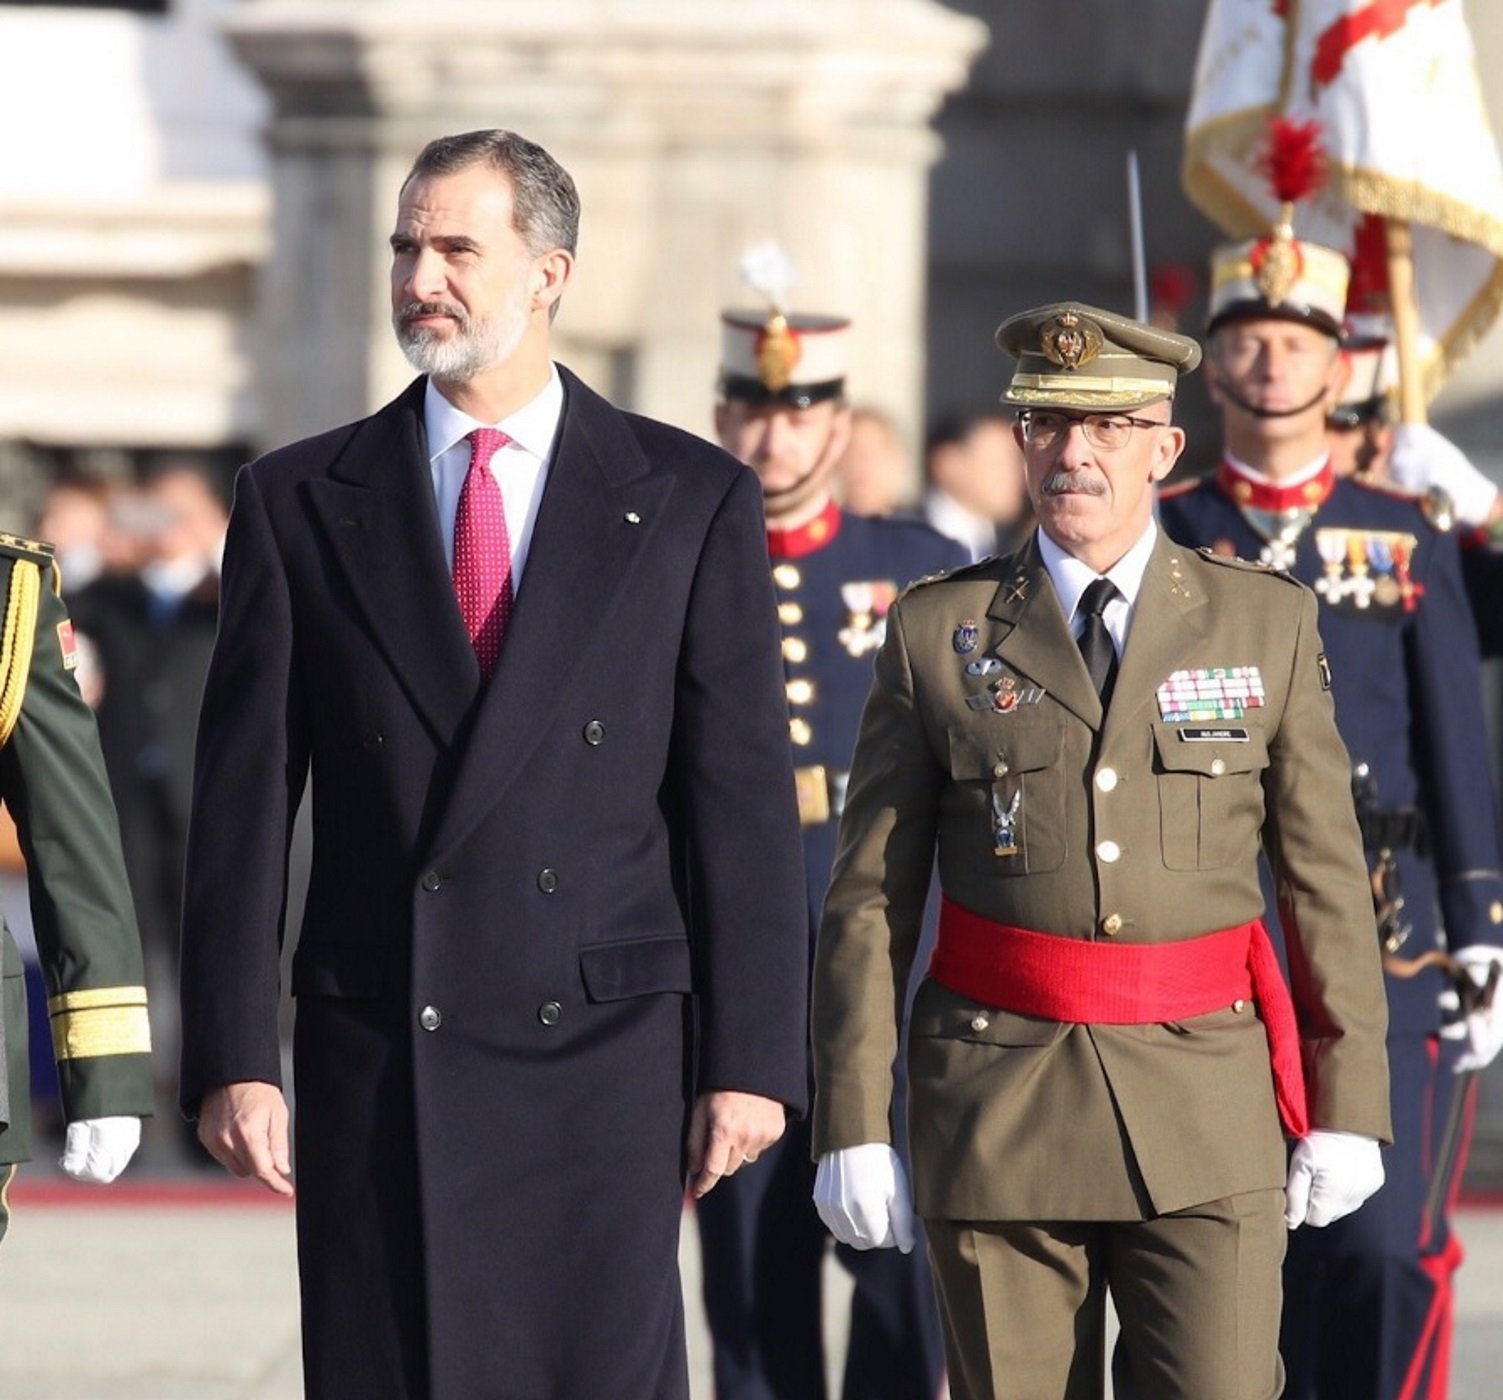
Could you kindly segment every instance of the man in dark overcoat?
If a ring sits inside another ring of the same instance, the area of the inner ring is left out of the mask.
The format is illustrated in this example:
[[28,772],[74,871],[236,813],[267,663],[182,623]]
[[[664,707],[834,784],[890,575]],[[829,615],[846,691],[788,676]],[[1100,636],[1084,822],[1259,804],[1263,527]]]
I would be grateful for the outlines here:
[[182,1093],[206,1146],[230,1168],[290,1193],[289,1131],[276,1032],[278,966],[291,824],[311,769],[314,839],[311,885],[295,961],[298,1221],[307,1396],[370,1400],[673,1400],[688,1394],[676,1249],[685,1180],[700,1195],[776,1140],[805,1097],[806,934],[800,852],[776,619],[756,476],[707,443],[612,407],[550,358],[549,324],[572,267],[579,206],[571,179],[543,149],[510,132],[479,132],[430,143],[402,188],[392,243],[393,324],[422,379],[374,416],[271,454],[241,472],[224,565],[221,624],[201,716],[185,900]]

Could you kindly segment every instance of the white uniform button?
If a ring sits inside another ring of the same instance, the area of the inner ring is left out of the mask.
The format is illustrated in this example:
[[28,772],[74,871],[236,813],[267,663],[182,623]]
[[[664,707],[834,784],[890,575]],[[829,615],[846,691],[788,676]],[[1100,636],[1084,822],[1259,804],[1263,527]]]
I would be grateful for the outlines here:
[[1218,776],[1223,775],[1226,771],[1226,764],[1224,760],[1218,758],[1213,760],[1210,766],[1210,770],[1212,774]]
[[1006,761],[999,761],[994,766],[992,771],[994,776],[999,778],[1004,777],[1011,771]]
[[1095,774],[1095,783],[1098,789],[1103,792],[1111,792],[1117,787],[1119,780],[1118,775],[1115,770],[1109,767],[1103,767]]
[[1246,1003],[1244,1000],[1239,998],[1233,1002],[1232,1006],[1233,1012],[1239,1014],[1245,1009]]
[[773,567],[772,575],[775,582],[779,588],[792,591],[801,587],[801,574],[797,567],[791,564],[783,563]]
[[422,1008],[419,1017],[419,1023],[425,1031],[436,1031],[442,1023],[442,1015],[436,1007],[429,1005]]
[[977,1014],[970,1022],[970,1027],[972,1031],[978,1033],[986,1030],[989,1025],[989,1018],[984,1014]]
[[807,721],[800,717],[795,717],[789,722],[790,737],[793,743],[800,747],[808,746],[812,741],[813,735],[812,728]]
[[1120,914],[1113,913],[1102,920],[1101,925],[1101,932],[1107,936],[1115,936],[1121,931],[1124,922]]
[[1096,845],[1096,854],[1101,861],[1107,863],[1114,863],[1121,857],[1121,849],[1118,844],[1110,840],[1104,840]]
[[808,645],[802,638],[789,636],[783,639],[781,650],[784,659],[794,664],[801,664],[808,658]]

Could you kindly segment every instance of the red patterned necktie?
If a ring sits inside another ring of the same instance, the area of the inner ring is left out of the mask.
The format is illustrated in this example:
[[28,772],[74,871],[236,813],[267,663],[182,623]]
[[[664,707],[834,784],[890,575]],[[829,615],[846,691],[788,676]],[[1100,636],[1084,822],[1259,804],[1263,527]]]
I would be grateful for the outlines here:
[[500,486],[489,467],[493,455],[511,439],[499,429],[478,429],[467,435],[471,446],[470,466],[461,491],[455,520],[453,578],[461,615],[471,640],[483,678],[489,678],[496,665],[513,600],[511,549]]

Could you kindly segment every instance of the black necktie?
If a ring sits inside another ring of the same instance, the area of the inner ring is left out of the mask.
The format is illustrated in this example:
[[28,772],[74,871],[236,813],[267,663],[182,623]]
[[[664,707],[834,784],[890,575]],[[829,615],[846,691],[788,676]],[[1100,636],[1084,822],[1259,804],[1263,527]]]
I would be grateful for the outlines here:
[[1102,700],[1103,712],[1109,704],[1118,666],[1116,648],[1102,616],[1107,605],[1122,596],[1114,584],[1107,578],[1099,577],[1088,586],[1080,600],[1078,610],[1083,620],[1083,628],[1079,640],[1079,647],[1093,683]]

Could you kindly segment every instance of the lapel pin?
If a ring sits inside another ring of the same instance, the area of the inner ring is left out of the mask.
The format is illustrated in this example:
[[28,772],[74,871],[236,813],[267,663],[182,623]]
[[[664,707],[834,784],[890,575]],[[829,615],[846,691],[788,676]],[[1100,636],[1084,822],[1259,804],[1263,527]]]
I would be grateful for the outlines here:
[[1020,575],[1012,580],[1004,602],[1009,604],[1021,601],[1026,597],[1028,586],[1028,580],[1026,576]]
[[635,525],[640,524],[642,519],[641,515],[635,511],[627,511],[624,516],[625,523]]

